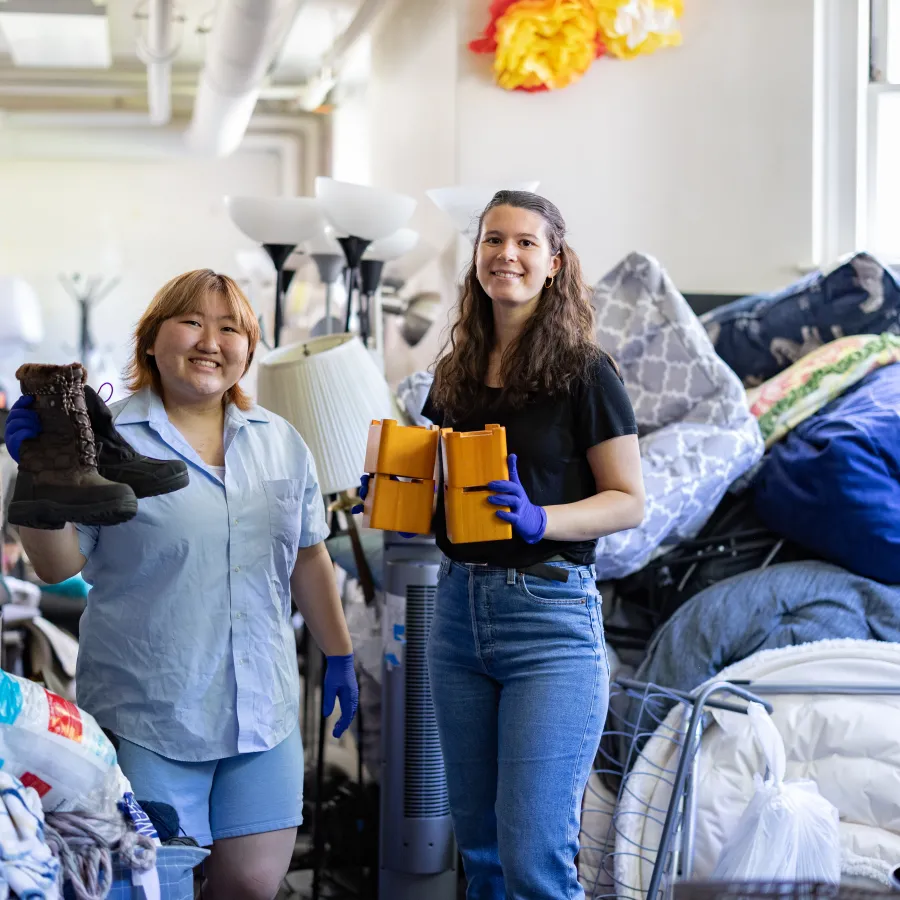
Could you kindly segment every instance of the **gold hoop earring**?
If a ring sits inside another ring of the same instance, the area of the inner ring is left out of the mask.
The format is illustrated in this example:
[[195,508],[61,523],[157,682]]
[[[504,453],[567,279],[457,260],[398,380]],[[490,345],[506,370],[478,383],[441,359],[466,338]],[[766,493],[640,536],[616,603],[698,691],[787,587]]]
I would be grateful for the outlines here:
[[553,284],[555,279],[555,276],[547,276],[547,277],[545,281],[545,288],[549,289]]

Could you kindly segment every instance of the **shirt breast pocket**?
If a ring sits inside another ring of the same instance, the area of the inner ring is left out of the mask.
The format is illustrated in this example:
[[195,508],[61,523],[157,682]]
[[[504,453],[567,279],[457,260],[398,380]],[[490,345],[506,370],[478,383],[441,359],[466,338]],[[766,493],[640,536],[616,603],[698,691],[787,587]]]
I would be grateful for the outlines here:
[[268,510],[270,532],[273,538],[295,551],[298,549],[302,526],[302,485],[298,479],[278,479],[263,481]]

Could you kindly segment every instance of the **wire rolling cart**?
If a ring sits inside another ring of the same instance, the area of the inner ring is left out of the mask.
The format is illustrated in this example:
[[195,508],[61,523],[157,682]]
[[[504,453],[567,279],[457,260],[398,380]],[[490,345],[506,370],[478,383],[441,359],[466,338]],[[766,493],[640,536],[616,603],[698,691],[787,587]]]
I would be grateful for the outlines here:
[[881,900],[896,897],[896,893],[890,891],[814,883],[772,882],[754,882],[726,883],[709,882],[699,883],[676,883],[674,890],[674,900]]
[[[759,703],[770,713],[771,705],[744,688],[727,682],[715,682],[689,693],[621,678],[612,684],[607,726],[586,793],[582,814],[581,850],[578,859],[579,873],[588,898],[601,900],[670,900],[675,883],[691,879],[694,853],[695,782],[699,761],[700,744],[707,712],[713,708],[745,714],[749,703]],[[668,745],[672,755],[663,763],[642,753],[651,737]],[[683,710],[674,728],[667,719],[674,706]],[[659,788],[670,797],[654,803],[654,795]],[[645,889],[643,875],[649,880]]]

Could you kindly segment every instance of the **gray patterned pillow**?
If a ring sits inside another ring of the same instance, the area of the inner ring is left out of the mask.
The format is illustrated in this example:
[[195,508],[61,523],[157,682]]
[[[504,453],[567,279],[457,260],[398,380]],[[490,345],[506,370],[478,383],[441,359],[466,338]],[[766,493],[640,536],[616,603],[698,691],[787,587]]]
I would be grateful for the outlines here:
[[599,580],[623,577],[641,569],[663,544],[672,544],[695,535],[713,512],[730,484],[759,460],[764,446],[755,418],[751,415],[743,389],[737,377],[717,355],[702,325],[655,258],[633,252],[596,285],[593,296],[599,342],[617,360],[639,424],[642,465],[647,498],[644,522],[637,528],[600,539],[596,560]]

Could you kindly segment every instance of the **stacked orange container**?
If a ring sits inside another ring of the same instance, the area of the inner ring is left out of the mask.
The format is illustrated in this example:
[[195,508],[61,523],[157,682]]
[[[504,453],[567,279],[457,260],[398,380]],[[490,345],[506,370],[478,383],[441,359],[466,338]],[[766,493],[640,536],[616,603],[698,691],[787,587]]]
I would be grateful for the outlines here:
[[512,526],[496,516],[496,512],[504,508],[487,502],[491,492],[487,486],[491,481],[509,479],[505,428],[493,424],[478,432],[456,432],[449,429],[442,430],[442,451],[444,467],[444,503],[448,538],[453,544],[512,539]]
[[439,430],[435,427],[404,426],[393,420],[373,421],[369,430],[364,471],[370,475],[368,490],[364,503],[364,525],[371,528],[415,534],[427,534],[431,531],[437,473],[437,457]]

